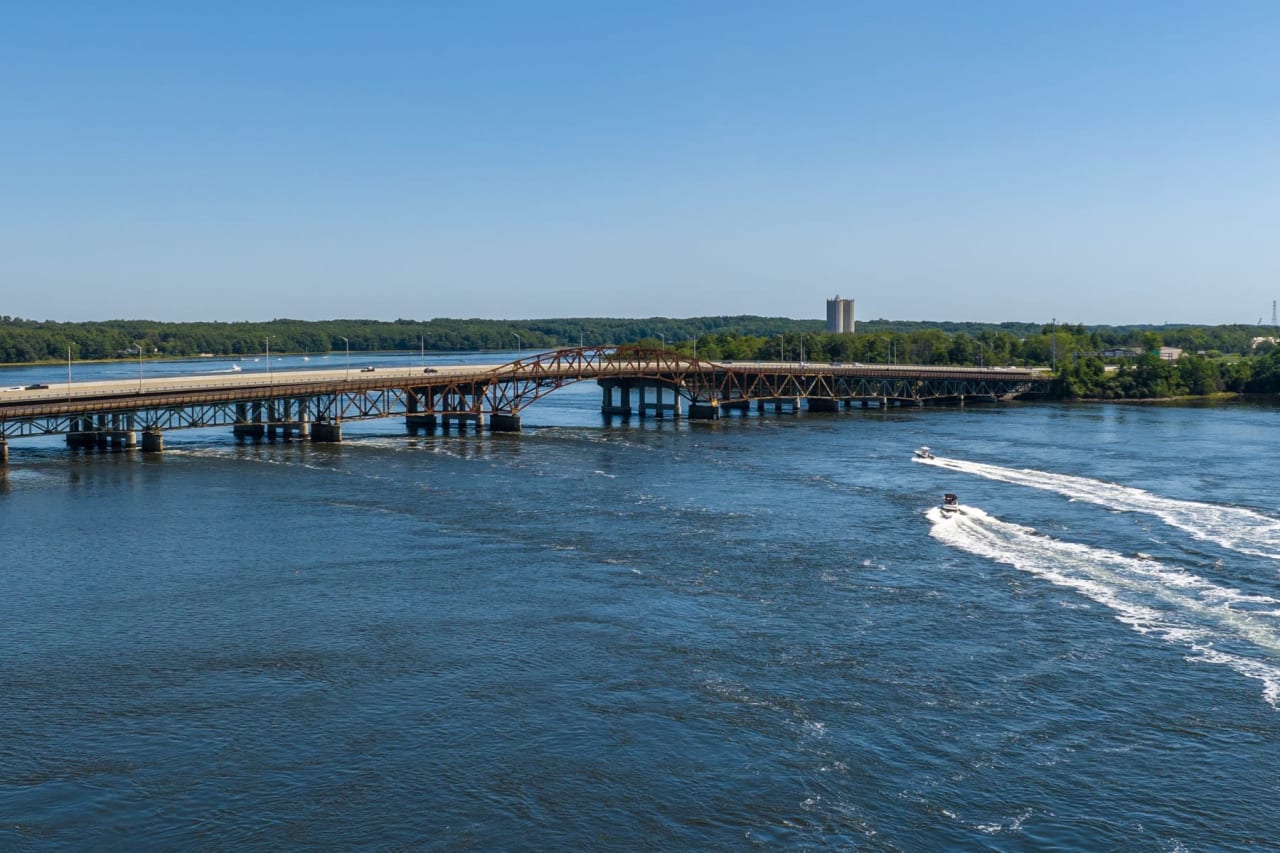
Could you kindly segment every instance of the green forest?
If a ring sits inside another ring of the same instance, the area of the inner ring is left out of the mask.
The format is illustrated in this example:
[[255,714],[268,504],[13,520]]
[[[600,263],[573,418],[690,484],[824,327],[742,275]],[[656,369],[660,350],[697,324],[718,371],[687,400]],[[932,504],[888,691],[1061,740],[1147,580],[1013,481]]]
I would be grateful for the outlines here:
[[[742,315],[689,318],[579,318],[524,320],[446,319],[381,321],[359,320],[174,323],[139,320],[61,323],[0,316],[0,362],[14,364],[56,361],[137,358],[140,349],[147,358],[259,355],[269,348],[275,352],[412,351],[451,352],[629,344],[670,348],[706,359],[838,362],[1049,367],[1055,375],[1054,395],[1064,399],[1142,399],[1234,393],[1280,393],[1280,333],[1271,326],[1098,326],[1014,323],[939,323],[875,320],[859,323],[856,334],[826,334],[823,321]],[[1183,350],[1176,361],[1159,357],[1161,346]]]

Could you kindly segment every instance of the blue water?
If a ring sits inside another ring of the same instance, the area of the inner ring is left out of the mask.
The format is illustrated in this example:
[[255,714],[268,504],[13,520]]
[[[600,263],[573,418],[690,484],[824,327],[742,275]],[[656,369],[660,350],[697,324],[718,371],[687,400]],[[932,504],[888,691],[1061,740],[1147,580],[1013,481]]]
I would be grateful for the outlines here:
[[[15,440],[0,488],[0,849],[711,850],[1276,850],[1280,781],[1280,511],[1275,502],[1277,407],[1029,406],[734,416],[718,423],[601,421],[594,385],[559,390],[525,412],[523,434],[408,437],[394,420],[347,424],[344,445],[237,444],[221,429],[167,433],[164,455],[70,453],[55,440]],[[934,508],[944,491],[958,492],[966,514],[944,520]],[[915,463],[911,449],[927,442],[940,459]]]

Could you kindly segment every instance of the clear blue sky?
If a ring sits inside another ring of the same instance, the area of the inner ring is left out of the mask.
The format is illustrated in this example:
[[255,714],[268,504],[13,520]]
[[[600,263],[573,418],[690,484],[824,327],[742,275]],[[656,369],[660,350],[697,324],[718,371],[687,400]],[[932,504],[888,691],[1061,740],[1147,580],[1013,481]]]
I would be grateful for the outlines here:
[[0,313],[39,319],[270,319],[705,315],[739,313],[818,318],[831,295],[857,299],[859,318],[1087,323],[1270,322],[1272,300],[1280,297],[1280,3],[1272,2],[670,2],[41,2],[0,0]]

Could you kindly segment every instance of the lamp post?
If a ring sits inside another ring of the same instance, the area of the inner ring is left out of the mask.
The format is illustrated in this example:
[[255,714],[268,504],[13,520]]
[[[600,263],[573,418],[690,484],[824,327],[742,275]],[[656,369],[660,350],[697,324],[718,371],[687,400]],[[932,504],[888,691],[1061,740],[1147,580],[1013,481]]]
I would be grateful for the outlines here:
[[785,338],[784,334],[780,334],[776,335],[780,340],[780,351],[779,360],[785,363]]
[[522,343],[520,335],[518,333],[512,332],[517,341],[517,352],[518,360],[521,356],[522,348]]
[[143,385],[143,342],[137,342],[136,348],[138,352],[139,362],[138,361],[139,367],[139,393],[141,393]]
[[980,349],[979,359],[980,361],[980,366],[985,366],[985,344],[981,341],[975,339],[975,342],[979,345]]
[[661,333],[654,333],[661,339],[662,345],[661,350],[665,351],[666,342],[665,335]]
[[344,381],[349,379],[349,339],[344,336],[337,336],[344,341],[345,349],[345,368]]
[[1056,372],[1056,324],[1056,317],[1052,319],[1052,336],[1052,348],[1051,365],[1054,372]]
[[270,359],[270,336],[265,336],[266,354],[266,358],[270,384],[273,380],[272,369]]
[[68,403],[71,399],[72,366],[72,345],[68,344],[67,350],[68,354],[67,365],[67,393]]

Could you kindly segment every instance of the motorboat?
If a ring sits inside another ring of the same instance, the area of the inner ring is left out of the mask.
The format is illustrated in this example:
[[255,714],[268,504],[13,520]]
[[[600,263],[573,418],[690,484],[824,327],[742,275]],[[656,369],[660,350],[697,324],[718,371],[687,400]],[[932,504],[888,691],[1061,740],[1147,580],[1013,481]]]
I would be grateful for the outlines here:
[[948,517],[954,514],[963,514],[963,510],[959,507],[957,495],[950,493],[945,493],[943,501],[940,509],[944,517]]
[[933,454],[928,446],[922,446],[914,451],[914,457],[922,459],[931,459],[935,458]]

